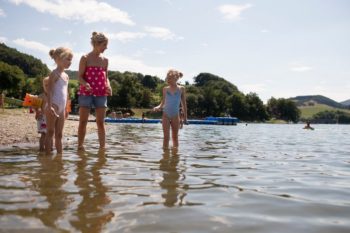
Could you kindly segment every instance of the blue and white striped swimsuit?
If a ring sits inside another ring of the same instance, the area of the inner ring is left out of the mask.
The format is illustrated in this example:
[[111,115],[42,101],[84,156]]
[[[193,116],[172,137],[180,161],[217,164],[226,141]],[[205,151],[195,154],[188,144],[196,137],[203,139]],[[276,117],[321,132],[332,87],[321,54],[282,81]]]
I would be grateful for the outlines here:
[[179,114],[180,105],[181,101],[181,92],[179,88],[177,88],[177,90],[173,93],[175,94],[171,94],[169,90],[166,91],[165,104],[163,110],[168,118],[172,118],[178,116]]

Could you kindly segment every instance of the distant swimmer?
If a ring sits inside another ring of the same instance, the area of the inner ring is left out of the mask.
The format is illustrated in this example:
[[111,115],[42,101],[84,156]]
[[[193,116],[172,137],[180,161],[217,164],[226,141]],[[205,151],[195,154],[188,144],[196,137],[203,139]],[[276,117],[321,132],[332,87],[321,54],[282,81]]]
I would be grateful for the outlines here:
[[310,122],[308,121],[307,120],[306,124],[303,129],[315,130],[314,129],[314,128],[310,126]]

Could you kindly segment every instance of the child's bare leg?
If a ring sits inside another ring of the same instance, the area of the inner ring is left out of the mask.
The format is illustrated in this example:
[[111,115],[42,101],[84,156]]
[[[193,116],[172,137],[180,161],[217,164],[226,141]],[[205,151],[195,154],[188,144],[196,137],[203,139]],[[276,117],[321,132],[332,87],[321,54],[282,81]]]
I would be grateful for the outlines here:
[[178,137],[178,133],[180,124],[180,120],[179,117],[175,117],[171,119],[171,124],[170,122],[172,134],[173,147],[177,148],[179,146]]
[[52,114],[47,114],[46,117],[47,131],[45,139],[45,151],[47,155],[51,154],[52,144],[54,134],[55,130],[55,127],[56,117],[51,115]]
[[62,146],[63,130],[65,117],[64,116],[64,112],[62,115],[61,113],[58,119],[57,119],[55,127],[55,143],[56,149],[58,154],[62,154]]
[[96,108],[96,122],[98,130],[98,134],[100,149],[106,148],[105,147],[105,124],[104,122],[106,110],[103,106],[103,108]]
[[84,107],[80,107],[79,110],[79,118],[78,135],[78,150],[83,150],[84,148],[83,146],[86,133],[86,129],[88,121],[88,119],[90,112],[90,108]]
[[42,152],[45,150],[45,140],[46,134],[45,133],[41,133],[41,136],[39,140],[39,151]]
[[163,135],[164,135],[163,140],[163,148],[167,149],[168,147],[169,149],[170,130],[170,123],[168,118],[164,113],[162,119]]

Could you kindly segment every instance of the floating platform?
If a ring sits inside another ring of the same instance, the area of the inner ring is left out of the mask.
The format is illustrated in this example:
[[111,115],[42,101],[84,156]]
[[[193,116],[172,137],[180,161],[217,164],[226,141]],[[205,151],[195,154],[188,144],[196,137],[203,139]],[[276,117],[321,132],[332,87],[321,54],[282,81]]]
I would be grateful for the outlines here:
[[[196,120],[192,119],[193,120],[188,120],[188,124],[192,125],[236,125],[239,121],[239,119],[235,117],[207,117],[205,118],[200,120]],[[105,122],[110,123],[135,123],[154,124],[161,123],[161,119],[151,119],[131,118],[111,118],[107,117],[106,119],[105,117]]]

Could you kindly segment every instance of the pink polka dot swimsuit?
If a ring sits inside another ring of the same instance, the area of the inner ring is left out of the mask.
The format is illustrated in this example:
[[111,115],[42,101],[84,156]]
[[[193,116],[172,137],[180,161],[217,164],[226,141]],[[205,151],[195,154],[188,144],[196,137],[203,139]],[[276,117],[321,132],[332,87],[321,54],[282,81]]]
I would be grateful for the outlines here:
[[91,90],[86,90],[85,86],[81,85],[78,94],[80,95],[91,96],[89,95],[98,96],[105,96],[107,95],[106,90],[107,83],[106,76],[106,72],[105,68],[101,67],[93,66],[87,66],[85,70],[84,77],[83,77],[86,82],[90,84]]

